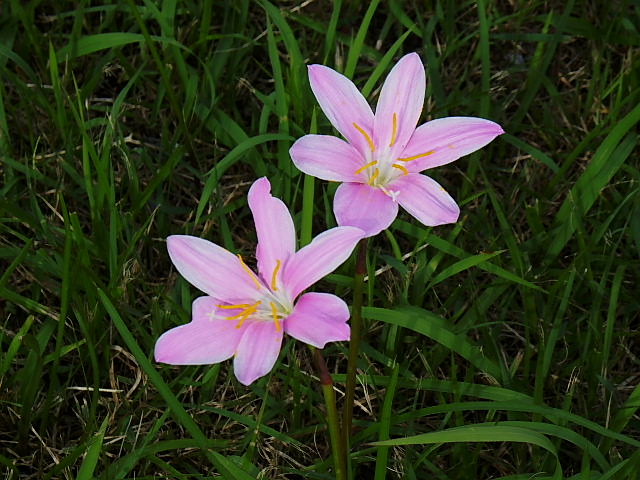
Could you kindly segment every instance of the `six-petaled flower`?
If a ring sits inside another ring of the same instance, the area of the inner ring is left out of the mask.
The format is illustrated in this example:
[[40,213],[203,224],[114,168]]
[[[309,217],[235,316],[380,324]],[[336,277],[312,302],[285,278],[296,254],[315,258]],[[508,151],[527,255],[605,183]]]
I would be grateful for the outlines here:
[[251,186],[248,197],[258,236],[257,259],[257,274],[252,271],[240,257],[211,242],[196,237],[175,235],[167,239],[170,258],[182,276],[209,296],[198,297],[193,303],[191,322],[165,332],[156,342],[155,357],[158,362],[179,365],[213,364],[234,357],[234,372],[239,381],[246,385],[271,371],[278,357],[284,333],[318,348],[323,348],[327,342],[348,340],[350,336],[348,307],[343,300],[332,294],[311,292],[300,295],[303,291],[334,270],[347,259],[364,232],[354,227],[337,227],[321,233],[308,245],[297,251],[293,221],[285,204],[270,194],[270,182],[262,177]]
[[424,67],[418,55],[411,53],[403,57],[392,69],[382,87],[374,115],[368,103],[352,82],[339,73],[323,65],[309,65],[309,76],[312,89],[322,109],[332,124],[347,141],[329,135],[306,135],[295,142],[290,151],[294,163],[301,171],[325,180],[343,182],[336,191],[333,209],[339,225],[351,225],[361,228],[369,236],[374,236],[391,225],[398,212],[398,204],[426,226],[433,226],[455,222],[459,215],[459,207],[447,192],[434,180],[418,172],[451,162],[482,147],[504,132],[498,124],[484,119],[472,117],[448,117],[430,121],[416,128],[422,110],[426,84]]

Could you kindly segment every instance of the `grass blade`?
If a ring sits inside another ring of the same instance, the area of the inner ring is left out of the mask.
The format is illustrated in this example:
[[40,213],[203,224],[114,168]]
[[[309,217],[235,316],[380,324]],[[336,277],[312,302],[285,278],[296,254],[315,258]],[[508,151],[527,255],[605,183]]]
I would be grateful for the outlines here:
[[475,346],[465,337],[455,333],[446,327],[443,319],[429,312],[423,310],[403,308],[394,310],[371,307],[365,307],[362,314],[367,318],[380,321],[407,328],[430,338],[466,359],[477,368],[491,375],[497,379],[501,377],[501,370],[494,362],[485,357],[479,347]]
[[100,455],[106,430],[111,420],[111,419],[108,415],[103,421],[98,431],[90,441],[87,450],[86,455],[78,471],[76,478],[76,480],[91,480],[95,478],[94,474]]
[[[379,441],[389,440],[389,433],[391,425],[393,401],[397,388],[400,365],[396,364],[393,368],[389,384],[385,393],[379,425]],[[374,480],[385,480],[387,471],[389,447],[380,446],[377,453]]]
[[395,446],[418,445],[436,444],[458,442],[466,443],[471,442],[516,442],[536,445],[550,452],[556,459],[556,467],[553,479],[562,479],[562,470],[558,458],[557,450],[547,437],[529,429],[520,427],[496,425],[481,425],[469,425],[402,438],[383,441],[373,442],[373,446]]
[[585,216],[596,201],[602,190],[629,157],[638,142],[637,134],[627,134],[640,120],[640,105],[637,105],[630,113],[621,120],[612,129],[595,153],[589,165],[570,191],[557,214],[555,220],[555,227],[552,232],[552,240],[548,248],[547,264],[557,257],[573,235],[576,229],[576,221],[572,216],[577,215]]

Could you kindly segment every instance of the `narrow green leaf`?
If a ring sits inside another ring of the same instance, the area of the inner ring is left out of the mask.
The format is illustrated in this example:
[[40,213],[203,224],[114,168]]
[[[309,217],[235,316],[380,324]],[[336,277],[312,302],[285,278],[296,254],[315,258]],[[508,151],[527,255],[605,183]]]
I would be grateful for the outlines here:
[[375,442],[371,444],[375,446],[393,446],[446,443],[459,442],[516,442],[529,443],[540,446],[555,455],[557,455],[556,449],[546,437],[542,435],[525,428],[489,425],[468,425],[407,437]]
[[241,159],[242,154],[255,146],[269,141],[284,140],[294,140],[289,135],[277,134],[265,134],[249,138],[243,142],[239,144],[232,150],[208,172],[207,177],[196,211],[195,224],[198,224],[201,216],[217,185],[224,172]]
[[[640,449],[640,440],[618,433],[614,430],[605,428],[597,423],[575,414],[561,409],[534,403],[530,397],[505,399],[507,395],[499,395],[502,399],[490,402],[481,401],[457,402],[425,408],[418,411],[398,416],[397,421],[402,422],[421,416],[443,413],[448,414],[452,412],[477,411],[483,410],[490,411],[498,411],[521,412],[540,414],[553,423],[570,422],[590,430],[604,437],[622,442]],[[490,392],[495,399],[499,396],[492,394],[496,390],[477,391],[475,395],[487,398]],[[443,388],[437,391],[448,391]],[[496,389],[497,387],[485,387]],[[507,389],[498,389],[502,391]],[[512,393],[516,395],[517,391]]]
[[384,72],[388,71],[391,63],[399,49],[400,49],[411,32],[407,31],[396,40],[386,52],[373,71],[369,76],[365,84],[362,89],[362,94],[366,97],[368,97],[381,76]]
[[[384,396],[384,400],[379,425],[379,440],[382,441],[389,439],[389,434],[391,425],[393,401],[397,388],[400,365],[396,364],[393,368],[389,384]],[[376,458],[374,480],[385,480],[387,471],[389,447],[379,446]]]
[[[87,55],[103,50],[121,47],[133,43],[146,41],[144,34],[124,32],[110,32],[84,36],[80,38],[75,42],[67,45],[58,50],[56,54],[58,63],[71,59]],[[182,48],[186,48],[182,44],[174,39],[160,36],[151,36],[152,40]]]
[[637,105],[633,110],[615,125],[597,150],[588,166],[568,194],[555,218],[555,227],[552,232],[553,237],[547,251],[547,263],[557,257],[573,235],[576,229],[577,221],[572,217],[576,215],[585,216],[594,204],[603,189],[631,154],[638,142],[638,136],[634,133],[625,136],[640,120],[640,105]]
[[534,147],[520,138],[506,133],[500,136],[500,139],[531,155],[534,159],[539,161],[550,169],[556,175],[561,169],[556,162],[550,157],[540,150]]
[[500,250],[500,251],[475,255],[465,258],[442,270],[429,284],[428,289],[440,283],[450,277],[475,266],[478,266],[499,255],[505,252],[507,250]]
[[501,378],[501,370],[496,364],[484,356],[480,348],[472,344],[465,336],[457,334],[445,327],[444,320],[432,313],[422,310],[418,311],[406,309],[398,309],[394,310],[370,307],[365,307],[362,314],[367,318],[377,320],[407,328],[430,338],[463,357],[479,369],[491,375],[496,379]]
[[[544,289],[522,278],[517,275],[489,262],[486,262],[478,264],[478,268],[489,272],[499,277],[509,281],[515,283],[540,291],[545,292]],[[435,248],[458,258],[467,258],[471,255],[452,243],[431,233],[428,233],[426,239],[427,242]],[[396,221],[395,224],[403,228],[403,223],[400,221]]]
[[450,443],[458,442],[462,443],[477,442],[509,442],[526,443],[536,445],[550,452],[556,459],[556,467],[553,478],[558,480],[562,478],[562,470],[558,458],[557,450],[547,437],[531,430],[521,427],[486,425],[469,425],[402,438],[383,441],[373,442],[373,446],[396,446]]
[[106,430],[111,421],[111,417],[108,414],[103,421],[98,431],[90,441],[87,450],[85,457],[78,471],[76,478],[76,480],[90,480],[94,479],[94,474],[100,455]]
[[[29,315],[16,334],[11,341],[7,350],[0,362],[0,379],[3,378],[10,367],[22,344],[22,341],[24,337],[29,331],[34,321],[34,315]],[[0,337],[1,338],[6,335],[6,330],[3,329],[3,332]]]
[[350,48],[345,67],[344,74],[347,78],[352,78],[355,72],[358,59],[361,58],[364,41],[374,14],[381,0],[372,0],[369,4],[366,12],[363,18],[355,38]]

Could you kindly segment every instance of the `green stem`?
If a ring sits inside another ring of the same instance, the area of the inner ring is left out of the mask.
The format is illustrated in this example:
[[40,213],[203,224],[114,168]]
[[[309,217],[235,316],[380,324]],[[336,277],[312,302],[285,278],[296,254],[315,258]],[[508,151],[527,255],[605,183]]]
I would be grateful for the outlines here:
[[333,380],[327,368],[321,349],[313,349],[314,360],[318,369],[320,381],[323,392],[327,413],[327,420],[334,463],[336,480],[346,480],[346,453],[343,446],[337,410],[335,392],[333,386]]
[[346,388],[345,401],[343,409],[343,443],[349,451],[355,393],[357,365],[360,349],[360,343],[362,335],[362,312],[364,281],[364,276],[367,270],[366,260],[368,243],[366,238],[361,240],[358,246],[357,257],[354,278],[354,296],[351,315],[351,333],[346,382]]

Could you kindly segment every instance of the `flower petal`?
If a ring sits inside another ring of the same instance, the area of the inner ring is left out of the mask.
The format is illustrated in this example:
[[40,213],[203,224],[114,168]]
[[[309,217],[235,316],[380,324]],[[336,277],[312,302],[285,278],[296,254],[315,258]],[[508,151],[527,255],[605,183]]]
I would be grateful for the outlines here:
[[291,254],[295,253],[296,241],[294,224],[288,208],[280,199],[274,197],[270,194],[271,186],[267,178],[263,177],[255,181],[248,192],[248,202],[254,218],[258,240],[258,244],[256,253],[259,271],[265,282],[269,283],[279,260],[283,265]]
[[215,314],[218,309],[218,300],[209,296],[204,296],[196,299],[193,303],[192,321],[188,324],[176,327],[164,333],[156,342],[154,355],[157,362],[178,365],[195,365],[219,363],[233,356],[244,330],[236,328],[236,322],[212,318],[211,313]]
[[372,187],[366,184],[356,183],[342,183],[335,192],[333,208],[338,224],[342,226],[351,225],[359,228],[364,231],[367,237],[374,236],[390,226],[397,215],[398,209],[397,203],[380,189]]
[[350,144],[334,136],[309,134],[304,136],[296,141],[290,149],[290,155],[296,167],[306,174],[329,181],[350,182],[358,181],[362,175],[354,173],[364,165],[365,161],[361,154]]
[[430,121],[418,127],[400,156],[406,160],[416,156],[420,157],[403,163],[411,172],[418,172],[452,162],[463,156],[482,148],[499,135],[504,133],[503,129],[497,123],[480,118],[472,117],[447,117]]
[[349,309],[343,300],[332,294],[311,292],[302,295],[296,304],[293,313],[284,321],[284,329],[287,334],[303,342],[318,348],[324,348],[327,342],[350,340],[350,328],[347,322],[350,316]]
[[313,239],[311,243],[294,254],[284,267],[282,277],[287,290],[293,300],[302,291],[333,271],[345,261],[350,256],[358,241],[364,237],[364,232],[357,228],[351,227],[336,227],[322,233]]
[[398,203],[414,217],[427,226],[433,226],[457,222],[460,211],[458,206],[451,196],[434,180],[424,175],[418,174],[409,174],[398,178],[389,184],[389,188],[398,192],[397,199]]
[[257,379],[265,375],[271,371],[278,357],[280,351],[283,335],[282,329],[276,329],[275,324],[270,322],[256,321],[247,326],[241,339],[236,349],[236,354],[234,360],[234,371],[237,378],[243,385],[248,385]]
[[167,246],[170,257],[177,269],[184,278],[197,288],[208,294],[231,303],[240,303],[255,298],[258,287],[254,278],[248,272],[237,257],[223,248],[211,242],[197,237],[182,235],[173,235],[167,238]]
[[315,96],[323,111],[334,127],[353,145],[365,156],[371,151],[367,138],[354,124],[371,136],[373,129],[374,115],[369,105],[352,81],[343,75],[328,67],[321,65],[312,65],[308,66],[310,84]]
[[[401,58],[388,75],[384,83],[377,103],[374,124],[374,136],[376,144],[381,148],[391,147],[391,152],[401,152],[411,137],[419,120],[423,106],[426,86],[425,69],[419,56],[415,53],[411,53]],[[394,128],[394,114],[396,118]]]

